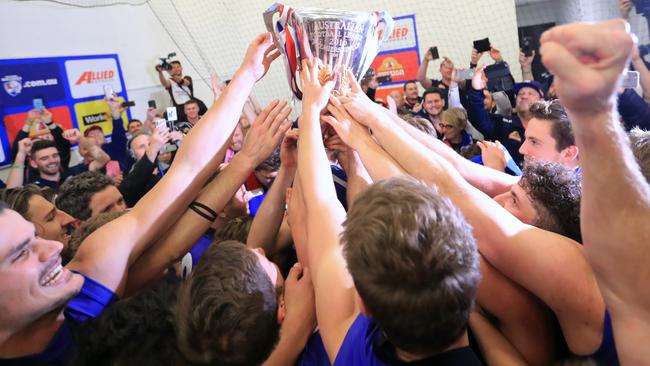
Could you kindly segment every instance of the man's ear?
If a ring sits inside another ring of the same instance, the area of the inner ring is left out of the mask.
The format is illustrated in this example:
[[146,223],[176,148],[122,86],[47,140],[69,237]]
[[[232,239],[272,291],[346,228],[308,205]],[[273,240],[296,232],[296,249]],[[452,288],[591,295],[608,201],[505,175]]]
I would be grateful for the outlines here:
[[277,313],[278,323],[280,326],[283,322],[286,313],[285,311],[285,307],[284,296],[285,295],[281,294],[278,299],[278,308]]
[[570,162],[577,161],[579,156],[579,149],[577,145],[570,145],[570,146],[561,151],[562,156],[565,161],[566,162]]
[[38,166],[34,160],[30,158],[29,161],[30,166],[35,169],[39,168],[38,167]]

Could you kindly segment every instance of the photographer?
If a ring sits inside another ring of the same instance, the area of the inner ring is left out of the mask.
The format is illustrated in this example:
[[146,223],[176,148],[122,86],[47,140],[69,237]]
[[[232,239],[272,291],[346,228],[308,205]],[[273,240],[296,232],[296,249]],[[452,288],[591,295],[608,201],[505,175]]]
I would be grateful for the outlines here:
[[[173,105],[177,108],[177,112],[180,120],[185,120],[186,118],[182,107],[187,102],[191,100],[196,100],[200,108],[199,114],[203,115],[207,110],[207,108],[203,102],[193,96],[193,82],[191,76],[183,76],[183,69],[181,63],[178,61],[167,62],[167,59],[163,59],[162,64],[155,66],[161,85],[169,92]],[[165,78],[163,74],[163,70],[169,74],[170,79]]]

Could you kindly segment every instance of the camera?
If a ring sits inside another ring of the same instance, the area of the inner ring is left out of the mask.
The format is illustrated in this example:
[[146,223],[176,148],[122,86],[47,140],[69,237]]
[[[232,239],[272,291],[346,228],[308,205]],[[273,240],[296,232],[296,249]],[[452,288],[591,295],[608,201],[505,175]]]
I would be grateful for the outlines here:
[[170,53],[165,57],[162,57],[158,59],[162,62],[160,64],[156,66],[157,70],[159,66],[162,70],[169,71],[172,69],[172,65],[170,63],[171,58],[175,57],[177,53],[174,52]]

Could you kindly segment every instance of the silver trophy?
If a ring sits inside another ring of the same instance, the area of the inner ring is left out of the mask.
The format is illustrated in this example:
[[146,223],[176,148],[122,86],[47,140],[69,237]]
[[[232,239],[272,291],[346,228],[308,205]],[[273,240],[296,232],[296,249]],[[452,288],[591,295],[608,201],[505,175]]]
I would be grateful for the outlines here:
[[[283,53],[290,88],[296,98],[302,99],[302,93],[298,79],[298,74],[302,60],[316,58],[320,59],[329,72],[328,77],[335,82],[335,90],[344,91],[349,86],[345,71],[350,69],[358,81],[364,75],[378,52],[380,44],[392,33],[394,22],[387,12],[376,12],[370,13],[351,11],[308,8],[302,9],[293,9],[282,4],[275,3],[263,13],[266,28],[272,33],[275,44]],[[279,18],[274,19],[277,13]]]

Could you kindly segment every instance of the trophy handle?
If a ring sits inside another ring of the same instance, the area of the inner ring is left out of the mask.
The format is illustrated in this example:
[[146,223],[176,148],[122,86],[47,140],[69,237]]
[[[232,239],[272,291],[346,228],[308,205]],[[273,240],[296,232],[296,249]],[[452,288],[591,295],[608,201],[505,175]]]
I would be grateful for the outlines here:
[[394,27],[394,21],[387,11],[382,11],[377,14],[378,21],[376,22],[378,27],[380,23],[384,23],[384,29],[381,39],[378,39],[380,46],[390,36],[392,31]]
[[[299,84],[296,78],[296,73],[300,66],[296,54],[298,43],[295,30],[293,29],[292,19],[295,15],[293,9],[282,4],[278,3],[273,3],[263,14],[264,21],[267,29],[272,35],[276,47],[283,53],[285,57],[283,57],[288,79],[292,92],[298,99],[302,99],[302,93],[299,88]],[[279,18],[275,23],[273,19],[279,12]]]

